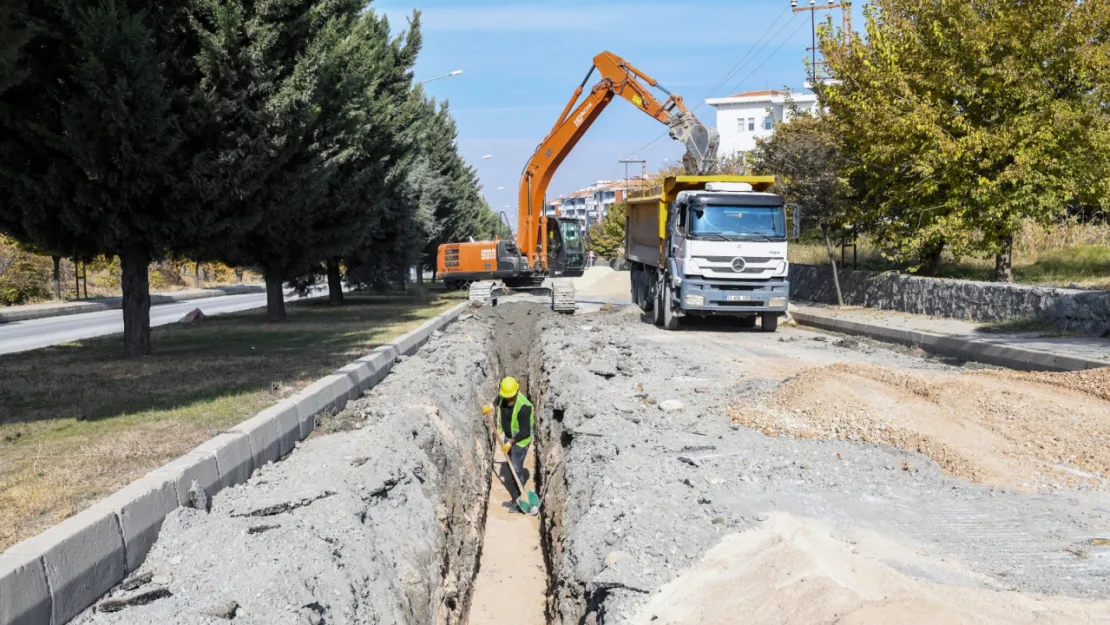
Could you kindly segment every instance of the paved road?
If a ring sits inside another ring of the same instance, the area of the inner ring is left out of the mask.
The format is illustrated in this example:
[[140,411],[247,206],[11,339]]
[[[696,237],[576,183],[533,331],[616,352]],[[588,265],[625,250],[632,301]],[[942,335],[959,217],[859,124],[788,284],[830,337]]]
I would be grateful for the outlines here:
[[[14,353],[99,336],[123,333],[122,310],[109,310],[96,312],[0,324],[0,354]],[[207,315],[211,315],[260,308],[266,305],[266,293],[253,293],[192,300],[151,306],[151,327],[175,322],[195,308],[199,308]],[[286,302],[300,299],[295,295],[286,294]]]

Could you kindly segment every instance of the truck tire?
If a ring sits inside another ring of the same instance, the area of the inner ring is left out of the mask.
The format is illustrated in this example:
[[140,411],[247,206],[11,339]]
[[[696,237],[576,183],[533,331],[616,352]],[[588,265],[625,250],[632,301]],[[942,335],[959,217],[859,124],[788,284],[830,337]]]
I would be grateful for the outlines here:
[[674,313],[673,294],[673,288],[669,283],[665,287],[663,297],[663,321],[662,326],[664,330],[673,331],[678,329],[680,318]]
[[737,320],[737,325],[742,328],[748,328],[746,329],[754,328],[756,325],[757,317],[754,315],[749,315],[747,316],[739,317]]
[[761,313],[761,330],[764,332],[776,332],[778,325],[779,317],[779,313],[766,312],[768,313]]

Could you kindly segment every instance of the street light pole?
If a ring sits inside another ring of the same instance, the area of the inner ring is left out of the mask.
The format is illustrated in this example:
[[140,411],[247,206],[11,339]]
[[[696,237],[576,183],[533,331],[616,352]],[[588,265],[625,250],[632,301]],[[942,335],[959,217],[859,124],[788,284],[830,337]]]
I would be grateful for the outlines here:
[[457,76],[462,74],[463,70],[455,70],[445,74],[428,79],[423,81],[418,81],[417,84],[424,84],[436,80],[449,77]]

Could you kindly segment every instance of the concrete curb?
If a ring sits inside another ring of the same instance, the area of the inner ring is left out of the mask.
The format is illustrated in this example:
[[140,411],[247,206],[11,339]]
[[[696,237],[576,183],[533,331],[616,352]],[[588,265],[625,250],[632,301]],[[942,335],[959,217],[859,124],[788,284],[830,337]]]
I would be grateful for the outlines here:
[[201,489],[209,499],[221,490],[243,483],[257,469],[286,455],[315,429],[320,413],[337,411],[385,378],[400,357],[415,354],[435,332],[456,320],[468,305],[461,303],[406,334],[308,386],[300,392],[219,435],[107,497],[86,510],[0,553],[0,625],[60,625],[72,619],[140,566],[157,538],[164,517],[179,506],[192,506]]
[[[114,297],[91,301],[84,301],[19,308],[15,310],[0,310],[0,323],[31,320],[110,310],[118,310],[122,308],[122,298]],[[198,299],[265,292],[265,287],[246,285],[239,286],[232,286],[187,290],[176,292],[151,294],[151,305],[158,305]]]
[[829,315],[824,315],[790,310],[790,315],[800,324],[839,333],[862,336],[882,341],[920,348],[930,353],[1020,370],[1033,371],[1072,371],[1100,368],[1110,366],[1106,362],[972,339],[937,334],[921,331],[900,329],[848,320]]

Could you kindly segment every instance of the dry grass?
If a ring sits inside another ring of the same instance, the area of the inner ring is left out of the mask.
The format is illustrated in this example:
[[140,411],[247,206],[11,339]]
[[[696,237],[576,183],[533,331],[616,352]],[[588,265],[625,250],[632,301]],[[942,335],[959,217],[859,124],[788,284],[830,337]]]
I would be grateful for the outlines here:
[[[1015,238],[1014,265],[1014,278],[1017,283],[1046,286],[1069,287],[1072,283],[1081,288],[1110,289],[1110,224],[1082,224],[1069,221],[1047,229],[1027,223]],[[994,263],[993,258],[963,258],[958,263],[946,255],[946,260],[938,273],[939,277],[987,281],[992,279]],[[857,243],[858,268],[882,271],[889,270],[903,270],[904,266],[888,261],[864,238]],[[825,245],[817,243],[790,243],[789,252],[790,262],[817,265],[828,265]],[[852,252],[849,247],[846,256],[846,266],[852,267]],[[833,248],[840,262],[840,248]]]
[[290,320],[284,324],[266,325],[262,312],[254,311],[212,317],[196,325],[158,328],[153,331],[154,355],[138,361],[121,358],[119,337],[109,337],[0,357],[0,550],[35,534],[213,436],[219,430],[239,422],[376,346],[406,332],[458,301],[460,294],[418,298],[349,296],[346,308],[332,309],[320,300],[290,304]]

